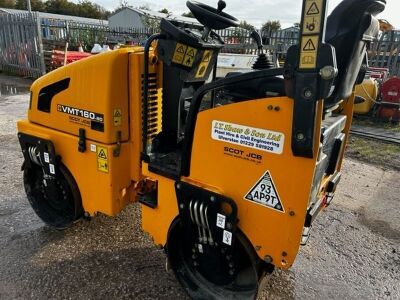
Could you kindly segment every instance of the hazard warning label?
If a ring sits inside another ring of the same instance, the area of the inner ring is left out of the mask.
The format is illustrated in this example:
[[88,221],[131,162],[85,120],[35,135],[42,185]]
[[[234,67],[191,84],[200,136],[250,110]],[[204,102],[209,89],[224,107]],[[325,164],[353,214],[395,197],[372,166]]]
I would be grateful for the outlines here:
[[179,43],[177,43],[175,49],[172,60],[173,62],[178,64],[182,64],[184,60],[186,51],[188,47],[186,45]]
[[207,70],[212,57],[212,51],[210,50],[205,50],[203,55],[201,63],[200,63],[197,71],[195,77],[197,78],[201,78],[205,76]]
[[257,203],[282,212],[285,212],[277,190],[271,175],[269,171],[266,171],[262,176],[243,198]]
[[121,126],[122,122],[122,110],[120,109],[114,109],[113,116],[114,126]]
[[197,49],[191,47],[187,47],[186,53],[183,60],[182,65],[189,67],[192,67],[193,63],[194,62],[197,51]]
[[303,34],[316,34],[320,32],[321,27],[322,5],[322,1],[324,0],[307,0],[306,3],[304,15],[303,28]]
[[317,53],[319,42],[319,38],[318,34],[313,36],[302,36],[301,49],[300,64],[300,68],[315,68],[316,66]]
[[109,168],[108,161],[108,149],[104,147],[97,146],[96,152],[97,156],[97,166],[98,170],[104,172],[108,173]]

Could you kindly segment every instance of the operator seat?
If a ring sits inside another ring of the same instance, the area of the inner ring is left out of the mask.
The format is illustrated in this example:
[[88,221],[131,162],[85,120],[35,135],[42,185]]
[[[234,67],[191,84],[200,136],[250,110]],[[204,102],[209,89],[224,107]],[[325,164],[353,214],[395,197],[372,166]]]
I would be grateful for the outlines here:
[[[379,22],[374,16],[383,11],[386,4],[386,0],[343,0],[333,11],[328,18],[327,22],[325,39],[326,43],[330,44],[335,47],[338,71],[338,75],[335,80],[334,84],[335,88],[332,94],[324,102],[324,108],[327,109],[335,105],[340,101],[350,96],[352,92],[361,68],[363,61],[366,57],[366,51],[370,44],[377,35],[379,31]],[[280,77],[267,77],[251,81],[245,82],[227,87],[227,94],[235,95],[235,99],[240,100],[264,98],[270,92],[274,93],[279,92],[279,96],[284,96],[284,80]],[[362,73],[361,81],[365,75]]]
[[[386,0],[343,0],[328,17],[325,38],[326,43],[330,44],[335,47],[338,71],[338,75],[335,80],[335,88],[331,96],[325,100],[324,104],[326,109],[335,105],[341,100],[347,98],[351,95],[363,62],[366,57],[366,52],[374,38],[378,35],[379,29],[379,23],[375,16],[384,10],[386,4]],[[365,73],[358,78],[362,81],[364,77]]]

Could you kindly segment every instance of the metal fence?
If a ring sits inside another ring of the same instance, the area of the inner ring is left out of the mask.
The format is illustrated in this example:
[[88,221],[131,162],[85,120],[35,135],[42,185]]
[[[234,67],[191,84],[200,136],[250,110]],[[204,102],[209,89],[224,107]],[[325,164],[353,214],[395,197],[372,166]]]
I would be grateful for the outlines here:
[[[111,28],[106,25],[98,25],[60,20],[39,18],[35,13],[28,14],[0,14],[0,70],[9,71],[25,76],[37,78],[46,72],[45,61],[45,54],[54,49],[43,49],[43,40],[45,45],[52,41],[57,44],[69,42],[68,50],[77,50],[79,45],[89,52],[95,43],[104,44],[126,43],[143,45],[147,38],[160,30],[149,28],[132,28],[128,29],[118,28]],[[385,32],[378,42],[374,43],[370,56],[370,65],[377,67],[388,67],[392,75],[400,75],[400,31]],[[225,46],[222,50],[223,53],[252,54],[257,54],[257,46],[250,35],[250,31],[239,28],[216,31],[225,42]],[[282,62],[289,47],[298,43],[298,36],[291,32],[288,36],[286,30],[283,35],[272,33],[261,33],[265,48]]]
[[37,78],[45,73],[43,57],[43,51],[41,41],[41,33],[37,23],[38,17],[35,13],[31,14],[0,14],[0,69],[6,71],[12,72],[24,76]]
[[378,42],[374,44],[369,54],[370,58],[370,65],[374,67],[388,68],[391,76],[400,76],[400,58],[399,60],[400,52],[400,30],[391,30],[383,33],[380,38]]

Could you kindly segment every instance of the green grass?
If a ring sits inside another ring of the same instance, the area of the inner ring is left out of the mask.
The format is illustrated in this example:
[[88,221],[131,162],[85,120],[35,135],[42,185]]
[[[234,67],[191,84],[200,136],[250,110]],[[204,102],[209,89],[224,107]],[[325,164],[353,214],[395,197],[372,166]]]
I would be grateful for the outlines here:
[[359,137],[351,136],[349,140],[348,145],[346,151],[346,156],[352,157],[384,168],[391,169],[400,170],[400,146],[393,144],[385,143]]
[[354,117],[353,119],[353,123],[354,125],[363,126],[368,126],[378,128],[383,128],[391,132],[400,132],[400,123],[385,122],[368,118],[369,119],[365,119],[358,117]]

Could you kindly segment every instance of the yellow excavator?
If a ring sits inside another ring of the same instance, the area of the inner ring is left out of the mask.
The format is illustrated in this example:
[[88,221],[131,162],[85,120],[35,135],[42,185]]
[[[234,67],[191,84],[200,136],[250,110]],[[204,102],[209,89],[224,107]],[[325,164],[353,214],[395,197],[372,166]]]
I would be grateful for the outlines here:
[[224,44],[217,30],[238,26],[240,21],[223,11],[227,4],[219,0],[217,8],[189,0],[187,6],[201,25],[191,26],[165,19],[161,21],[159,34],[151,36],[144,47],[131,47],[100,54],[58,69],[40,78],[32,84],[28,118],[18,122],[18,136],[24,157],[23,172],[27,197],[37,215],[48,225],[62,230],[81,218],[95,216],[98,212],[114,217],[129,203],[138,201],[141,205],[143,230],[149,233],[155,244],[165,249],[169,266],[190,296],[195,299],[253,299],[258,293],[260,281],[277,268],[287,269],[293,264],[301,243],[306,243],[313,223],[319,212],[331,202],[341,175],[340,170],[353,112],[355,84],[363,81],[367,63],[367,50],[378,33],[379,23],[375,16],[385,9],[386,0],[343,0],[327,18],[327,0],[303,0],[300,42],[289,49],[284,68],[274,68],[262,50],[251,72],[228,74],[223,78],[216,79],[217,57]]

